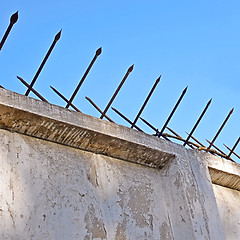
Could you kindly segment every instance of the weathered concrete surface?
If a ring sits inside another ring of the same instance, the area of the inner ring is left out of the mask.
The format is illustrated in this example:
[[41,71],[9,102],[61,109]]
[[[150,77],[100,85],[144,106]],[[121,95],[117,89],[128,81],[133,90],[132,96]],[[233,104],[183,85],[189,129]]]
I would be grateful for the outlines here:
[[214,155],[204,155],[202,160],[206,160],[209,168],[209,170],[211,177],[213,183],[229,188],[234,189],[240,191],[240,164],[228,160],[213,156]]
[[[145,138],[136,131],[132,131],[128,128],[116,125],[90,116],[66,109],[30,98],[8,91],[4,89],[0,89],[0,128],[1,128],[52,141],[66,145],[118,158],[129,161],[131,161],[158,168],[164,166],[165,162],[174,158],[174,155],[163,152],[151,147],[151,142],[145,141],[150,139]],[[151,151],[146,150],[151,148]]]
[[191,151],[183,151],[180,160],[177,154],[175,159],[167,164],[163,169],[148,168],[135,164],[105,156],[22,135],[4,130],[0,130],[0,239],[64,239],[82,239],[86,240],[91,239],[172,239],[176,240],[189,239],[201,239],[222,240],[224,236],[209,176],[203,163],[194,160]]
[[240,239],[240,191],[238,191],[228,188],[217,185],[213,185],[214,192],[216,197],[220,215],[222,222],[223,228],[225,233],[226,239],[231,240],[236,240]]
[[[188,150],[183,147],[125,127],[114,124],[14,93],[0,88],[0,136],[0,239],[109,239],[167,239],[182,240],[205,239],[218,240],[225,239],[222,225],[208,169],[210,162],[207,153],[203,155],[196,151]],[[151,168],[142,165],[152,166]]]

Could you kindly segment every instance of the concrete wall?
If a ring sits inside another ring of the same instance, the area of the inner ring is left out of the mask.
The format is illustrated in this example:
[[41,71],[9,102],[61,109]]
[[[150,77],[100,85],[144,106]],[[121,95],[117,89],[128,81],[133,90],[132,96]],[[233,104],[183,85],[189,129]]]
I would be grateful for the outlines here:
[[[227,236],[239,236],[238,223],[231,225],[231,229],[236,229],[234,233],[225,224],[223,220],[228,206],[232,206],[232,202],[224,203],[220,210],[222,192],[219,188],[229,189],[230,185],[235,187],[235,199],[239,200],[239,185],[235,184],[239,179],[238,167],[231,165],[231,181],[221,183],[224,187],[213,187],[211,178],[216,178],[219,186],[220,181],[217,174],[222,171],[215,161],[220,158],[213,158],[209,155],[186,149],[183,147],[125,127],[114,124],[4,90],[0,88],[0,239],[81,239],[85,240],[96,239],[120,240],[131,239],[172,239],[177,240],[190,239],[209,239],[213,240],[232,239]],[[239,205],[234,208],[236,221],[240,211]]]

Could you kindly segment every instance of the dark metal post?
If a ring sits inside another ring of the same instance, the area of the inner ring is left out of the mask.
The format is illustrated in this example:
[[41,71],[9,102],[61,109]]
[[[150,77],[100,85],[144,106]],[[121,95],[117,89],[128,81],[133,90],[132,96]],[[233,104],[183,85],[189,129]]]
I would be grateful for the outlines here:
[[0,52],[2,48],[12,28],[15,23],[17,22],[18,18],[18,11],[11,16],[9,25],[0,43]]
[[136,117],[131,126],[131,128],[133,128],[138,120],[145,107],[154,91],[156,87],[160,80],[161,76],[160,74],[160,76],[156,81],[148,95],[141,108]]
[[43,60],[38,70],[29,86],[29,87],[26,92],[25,95],[28,96],[40,73],[45,64],[53,49],[55,45],[60,38],[61,36],[61,31],[63,30],[60,30],[56,35],[53,42]]
[[230,116],[233,112],[234,108],[233,107],[226,118],[218,131],[212,141],[207,149],[207,150],[211,150],[210,149],[219,135],[225,125],[228,120]]
[[76,88],[70,99],[68,105],[67,103],[66,108],[68,108],[72,102],[79,90],[85,79],[92,67],[98,56],[101,54],[102,50],[100,47],[96,52],[94,57],[91,62],[84,74],[82,78]]
[[125,81],[130,73],[131,72],[132,72],[134,65],[133,65],[129,67],[127,71],[127,72],[119,85],[117,89],[110,100],[105,109],[100,117],[100,119],[104,119],[103,118],[111,105],[117,95]]
[[198,119],[190,133],[186,139],[183,144],[183,146],[185,146],[192,135],[200,122],[206,112],[208,108],[211,103],[212,99],[210,99],[203,111]]
[[188,87],[186,87],[183,91],[175,106],[174,107],[167,120],[159,134],[158,137],[162,136],[163,133],[168,124],[176,110],[182,99],[186,92]]

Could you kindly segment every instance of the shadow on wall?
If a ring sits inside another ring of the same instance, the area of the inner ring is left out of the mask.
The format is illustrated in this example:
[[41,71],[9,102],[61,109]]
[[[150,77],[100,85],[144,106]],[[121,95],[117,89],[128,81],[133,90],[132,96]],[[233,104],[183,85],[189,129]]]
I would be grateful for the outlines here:
[[[161,235],[161,229],[156,222],[168,222],[165,212],[165,207],[159,204],[159,199],[164,198],[159,181],[160,170],[154,169],[91,153],[53,143],[6,131],[0,129],[1,183],[0,213],[1,219],[0,237],[4,239],[97,239],[131,239],[136,238],[159,239]],[[155,213],[162,212],[161,216]]]

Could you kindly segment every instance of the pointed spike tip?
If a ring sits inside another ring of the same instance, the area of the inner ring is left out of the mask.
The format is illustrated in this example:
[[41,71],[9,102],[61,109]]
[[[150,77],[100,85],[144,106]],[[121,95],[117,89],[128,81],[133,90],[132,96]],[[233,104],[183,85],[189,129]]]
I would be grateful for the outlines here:
[[234,110],[234,108],[232,108],[230,112],[230,114],[232,114]]
[[161,74],[156,81],[158,84],[161,78]]
[[129,73],[132,72],[132,71],[134,67],[134,63],[133,65],[129,67],[128,71]]
[[13,24],[15,24],[17,22],[18,18],[18,11],[12,15],[10,19],[10,23]]
[[188,85],[183,91],[183,93],[187,93],[186,92],[188,88]]
[[97,56],[99,56],[102,52],[102,48],[101,46],[98,50],[97,48],[96,55]]
[[62,28],[56,35],[54,39],[54,41],[58,41],[60,39],[62,30]]

